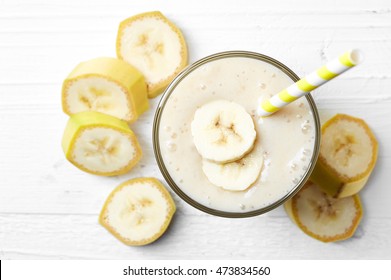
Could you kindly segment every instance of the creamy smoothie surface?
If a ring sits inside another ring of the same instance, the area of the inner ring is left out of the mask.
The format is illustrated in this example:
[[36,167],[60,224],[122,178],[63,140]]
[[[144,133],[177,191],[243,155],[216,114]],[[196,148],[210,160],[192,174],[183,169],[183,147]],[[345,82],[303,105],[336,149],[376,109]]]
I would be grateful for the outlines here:
[[[315,133],[315,121],[306,98],[302,98],[290,104],[269,117],[263,118],[258,117],[256,111],[260,99],[266,99],[292,84],[292,80],[278,68],[263,61],[252,58],[242,57],[224,57],[206,63],[195,69],[182,79],[173,90],[162,111],[158,134],[161,154],[165,166],[176,185],[188,196],[206,207],[227,212],[248,212],[268,206],[279,200],[292,190],[305,174],[309,166],[314,149]],[[240,104],[253,119],[256,132],[256,137],[254,148],[262,151],[263,157],[263,165],[258,178],[250,187],[241,191],[226,190],[211,183],[202,170],[202,158],[195,146],[191,131],[191,126],[196,110],[205,104],[215,100],[227,100]]]

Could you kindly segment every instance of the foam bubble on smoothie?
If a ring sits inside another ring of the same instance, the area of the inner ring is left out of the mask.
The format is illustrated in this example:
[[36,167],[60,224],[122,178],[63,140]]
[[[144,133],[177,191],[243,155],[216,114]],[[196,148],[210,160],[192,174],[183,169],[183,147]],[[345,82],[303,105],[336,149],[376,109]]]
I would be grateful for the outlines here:
[[177,146],[174,142],[170,141],[167,142],[167,147],[168,151],[173,152],[175,152],[177,148]]
[[310,122],[309,120],[305,120],[301,125],[301,129],[303,133],[308,133],[308,132],[311,128]]

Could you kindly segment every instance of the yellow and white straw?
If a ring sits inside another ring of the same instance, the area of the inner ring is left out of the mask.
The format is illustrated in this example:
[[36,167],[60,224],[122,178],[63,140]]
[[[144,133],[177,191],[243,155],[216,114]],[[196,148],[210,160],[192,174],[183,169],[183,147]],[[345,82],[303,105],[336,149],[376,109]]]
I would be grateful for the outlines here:
[[361,62],[363,57],[362,53],[359,50],[355,49],[346,52],[337,58],[327,63],[327,64],[306,76],[295,83],[276,94],[269,99],[261,102],[258,108],[258,115],[263,117],[268,116],[283,107],[303,96],[349,69]]

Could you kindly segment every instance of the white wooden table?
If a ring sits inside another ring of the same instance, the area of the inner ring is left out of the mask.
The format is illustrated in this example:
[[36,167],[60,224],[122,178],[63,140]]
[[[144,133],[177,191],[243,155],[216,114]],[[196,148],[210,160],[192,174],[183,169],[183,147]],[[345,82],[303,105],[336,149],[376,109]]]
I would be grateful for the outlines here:
[[[0,236],[0,259],[264,259],[391,259],[391,115],[391,1],[385,0],[315,1],[311,0],[289,1],[247,1],[241,0],[195,1],[51,0],[0,0]],[[144,247],[128,247],[119,242],[97,223],[98,214],[106,197],[115,186],[130,178],[141,176],[153,176],[163,180],[155,161],[152,146],[152,125],[154,112],[160,97],[152,100],[152,107],[132,128],[137,134],[144,151],[144,158],[132,172],[119,177],[109,178],[90,175],[80,171],[65,160],[60,143],[67,116],[61,111],[60,94],[62,81],[75,65],[81,61],[100,56],[115,56],[115,39],[119,22],[132,15],[149,10],[160,10],[181,28],[188,42],[191,63],[211,53],[227,50],[248,50],[263,53],[280,60],[300,75],[308,73],[328,60],[353,47],[360,48],[365,54],[365,63],[315,91],[314,95],[323,121],[334,113],[341,112],[364,118],[371,127],[379,140],[380,150],[377,166],[362,194],[365,216],[354,237],[347,241],[333,244],[324,244],[308,237],[292,224],[281,207],[261,216],[244,219],[228,219],[211,216],[190,207],[173,194],[178,209],[174,220],[167,233],[157,243]]]

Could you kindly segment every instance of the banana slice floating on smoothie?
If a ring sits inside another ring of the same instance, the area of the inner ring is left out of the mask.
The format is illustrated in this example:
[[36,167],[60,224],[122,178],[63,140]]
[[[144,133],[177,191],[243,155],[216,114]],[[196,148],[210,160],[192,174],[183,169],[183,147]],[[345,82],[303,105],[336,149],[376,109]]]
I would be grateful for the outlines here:
[[378,145],[375,137],[368,126],[363,120],[347,115],[341,114],[337,114],[323,125],[322,130],[322,136],[319,159],[311,176],[311,180],[318,184],[324,191],[334,197],[346,197],[357,193],[364,187],[375,165],[378,151]]
[[187,48],[184,38],[180,30],[160,12],[154,11],[136,15],[127,19],[120,23],[117,38],[116,49],[118,58],[122,59],[135,67],[145,76],[148,88],[148,97],[153,98],[160,94],[171,81],[187,64],[188,59]]
[[144,78],[140,72],[130,65],[119,59],[102,57],[90,60],[79,64],[69,75],[63,83],[62,94],[62,102],[63,110],[66,114],[70,115],[86,111],[94,111],[99,112],[113,116],[128,122],[133,122],[149,107],[147,95],[147,90]]
[[253,148],[254,143],[256,136],[256,132],[254,127],[254,123],[251,117],[241,105],[227,100],[217,100],[205,104],[196,110],[191,126],[191,131],[196,148],[203,158],[220,163],[232,162],[241,158]]
[[284,204],[285,209],[292,221],[305,233],[314,238],[324,242],[334,242],[350,238],[354,233],[358,226],[362,218],[363,212],[359,196],[355,195],[348,197],[336,199],[326,194],[315,184],[311,182],[307,182],[305,186],[294,197]]
[[258,178],[261,172],[263,164],[263,152],[259,145],[256,145],[253,150],[242,158],[233,162],[225,163],[218,163],[205,159],[202,162],[202,170],[211,183],[224,189],[231,191],[242,191],[250,187]]
[[160,182],[154,178],[136,178],[123,183],[116,188],[109,196],[106,201],[100,214],[99,220],[100,224],[121,241],[128,245],[137,246],[149,244],[158,239],[166,230],[175,212],[176,208],[173,200],[170,194]]
[[82,112],[71,116],[67,124],[62,141],[62,147],[67,159],[73,164],[80,169],[87,172],[98,175],[110,176],[119,175],[127,172],[140,160],[142,153],[140,146],[134,133],[131,131],[126,122],[120,120],[114,117],[97,112]]

